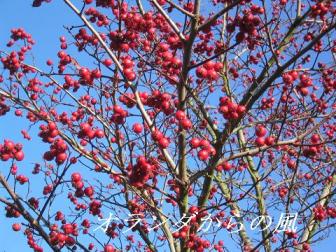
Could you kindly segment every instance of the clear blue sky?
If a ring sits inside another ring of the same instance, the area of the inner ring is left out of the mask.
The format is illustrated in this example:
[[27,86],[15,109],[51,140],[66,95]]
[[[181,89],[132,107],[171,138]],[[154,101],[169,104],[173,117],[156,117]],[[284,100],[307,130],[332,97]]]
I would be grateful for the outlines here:
[[[31,8],[32,1],[28,0],[1,0],[0,7],[2,12],[2,16],[0,24],[0,49],[7,50],[6,44],[9,38],[11,28],[16,28],[21,27],[31,34],[37,43],[34,47],[34,56],[37,64],[45,66],[45,60],[49,57],[56,59],[56,53],[59,48],[59,36],[65,33],[62,25],[66,23],[73,23],[76,19],[65,6],[62,1],[56,1],[51,5],[44,5],[43,8]],[[25,145],[24,150],[26,157],[24,165],[18,164],[22,172],[28,175],[31,171],[32,163],[40,160],[41,155],[45,149],[39,139],[35,137],[36,141],[30,142],[22,140],[20,131],[28,126],[23,120],[19,120],[11,116],[0,117],[0,142],[3,142],[3,139],[9,138],[15,141],[22,141]],[[31,251],[27,245],[26,239],[22,233],[16,233],[12,231],[11,226],[16,220],[5,218],[5,212],[2,204],[0,211],[0,251],[12,252],[25,251]],[[3,172],[8,171],[9,162],[6,163],[0,162],[0,168]],[[26,167],[28,171],[23,171]],[[45,249],[45,251],[50,251],[50,249]]]
[[[37,65],[44,65],[47,58],[55,59],[57,50],[59,50],[59,37],[66,33],[62,26],[66,24],[80,24],[78,19],[70,10],[66,8],[65,4],[61,1],[54,0],[52,4],[45,4],[40,8],[31,8],[31,0],[1,0],[0,6],[2,13],[0,25],[0,33],[1,49],[6,49],[6,44],[8,40],[11,28],[15,28],[22,27],[31,34],[36,41],[33,52]],[[29,251],[26,244],[26,240],[22,233],[16,233],[11,231],[11,226],[14,220],[9,220],[4,217],[4,211],[2,206],[0,209],[0,252],[4,251],[8,252]],[[18,140],[22,141],[20,130],[25,128],[26,124],[13,117],[0,117],[0,142],[9,137],[14,140]],[[43,147],[36,137],[34,143],[29,143],[25,142],[25,153],[27,157],[27,163],[36,161],[36,158],[40,159],[39,153],[43,153]],[[319,243],[317,247],[315,246],[314,251],[330,252],[335,251],[336,240],[335,232],[332,232],[327,240]],[[8,163],[0,163],[0,169],[4,168],[7,169]],[[47,248],[45,251],[49,251]]]

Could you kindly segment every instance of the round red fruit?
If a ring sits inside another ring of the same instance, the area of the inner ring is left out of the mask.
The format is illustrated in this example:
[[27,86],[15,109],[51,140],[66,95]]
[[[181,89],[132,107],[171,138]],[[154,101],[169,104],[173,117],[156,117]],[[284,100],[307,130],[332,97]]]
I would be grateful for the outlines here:
[[104,136],[105,135],[103,130],[99,129],[95,131],[95,137],[99,138],[103,138]]
[[94,190],[92,186],[85,188],[84,192],[87,197],[89,197],[93,196],[94,192]]
[[138,123],[135,123],[132,128],[135,133],[138,134],[142,133],[143,129],[143,128],[142,124]]
[[112,65],[113,61],[110,59],[105,59],[103,62],[104,65],[108,67]]
[[80,173],[76,172],[77,173],[73,173],[71,176],[71,179],[74,183],[75,182],[81,181],[82,178]]
[[203,149],[204,150],[200,150],[198,153],[198,158],[203,161],[207,160],[209,157],[209,153],[208,151]]
[[17,223],[15,223],[12,225],[12,229],[17,232],[18,231],[22,230],[21,229],[21,224]]
[[175,115],[176,119],[178,120],[182,120],[186,118],[185,112],[181,110],[178,110]]
[[113,246],[111,245],[105,245],[104,250],[104,252],[114,252],[115,250]]
[[200,146],[200,142],[202,142],[197,138],[192,138],[189,143],[190,143],[191,147],[194,148],[198,148]]
[[265,127],[261,125],[259,125],[257,126],[255,131],[257,136],[260,137],[264,137],[266,135],[267,131]]
[[168,147],[169,146],[169,142],[167,138],[164,137],[160,139],[159,142],[160,147],[164,149]]
[[61,153],[57,154],[56,159],[56,163],[58,164],[62,164],[66,161],[67,157],[67,154],[63,152],[64,153]]
[[255,143],[257,146],[261,146],[265,145],[265,139],[262,137],[258,137],[257,139],[256,137]]
[[21,151],[19,151],[14,154],[16,155],[14,155],[16,160],[18,161],[22,161],[24,158],[24,153]]

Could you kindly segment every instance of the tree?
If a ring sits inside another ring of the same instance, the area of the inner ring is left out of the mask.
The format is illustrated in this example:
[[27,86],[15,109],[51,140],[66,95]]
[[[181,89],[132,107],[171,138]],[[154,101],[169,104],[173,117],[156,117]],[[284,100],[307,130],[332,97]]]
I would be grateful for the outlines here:
[[[2,72],[0,90],[0,112],[2,123],[12,114],[30,123],[29,128],[22,131],[23,142],[13,142],[8,135],[0,146],[1,170],[1,202],[8,218],[15,218],[12,230],[24,233],[29,247],[36,251],[168,251],[220,251],[236,249],[243,251],[311,251],[310,245],[327,237],[336,225],[335,191],[336,45],[336,1],[278,0],[274,1],[234,0],[193,1],[153,0],[147,1],[99,0],[63,1],[82,24],[64,27],[68,35],[60,36],[60,49],[57,53],[58,62],[47,60],[45,66],[32,65],[29,60],[34,44],[33,37],[22,28],[12,29],[7,49],[1,51]],[[44,142],[45,152],[36,154],[36,162],[31,169],[23,169],[25,145],[28,141]],[[294,215],[285,223],[276,219],[281,213]],[[33,7],[42,7],[51,0],[33,0]],[[290,221],[296,225],[284,230],[279,229]]]

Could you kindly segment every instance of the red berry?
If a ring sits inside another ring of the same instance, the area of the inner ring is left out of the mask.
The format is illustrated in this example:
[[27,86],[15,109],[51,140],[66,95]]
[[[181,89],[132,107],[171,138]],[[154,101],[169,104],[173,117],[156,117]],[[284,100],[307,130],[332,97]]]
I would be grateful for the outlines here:
[[104,131],[100,129],[99,129],[94,132],[95,136],[95,137],[99,138],[103,138],[105,135]]
[[135,123],[132,128],[135,133],[138,134],[142,133],[143,129],[143,128],[142,124],[138,123]]
[[198,154],[198,158],[203,161],[207,160],[209,157],[209,152],[206,150],[203,149],[199,151]]
[[15,111],[15,115],[18,116],[22,116],[22,111],[18,109]]
[[191,147],[194,148],[198,148],[200,146],[200,142],[202,142],[197,138],[192,138],[189,143],[190,143]]
[[261,146],[265,145],[265,139],[263,137],[260,137],[256,138],[255,142],[257,146]]
[[108,67],[112,65],[113,63],[114,62],[110,59],[105,59],[103,62],[104,65]]
[[68,223],[66,225],[65,223],[62,227],[63,231],[64,229],[65,234],[72,234],[74,229],[73,228],[72,224]]
[[230,163],[226,162],[223,163],[223,168],[226,172],[227,171],[231,170],[232,166]]
[[181,110],[178,110],[175,115],[176,119],[178,120],[182,120],[186,118],[185,112]]
[[204,68],[204,67],[200,67],[196,69],[196,74],[198,78],[202,78],[202,79],[206,78],[208,72],[207,69]]
[[104,250],[104,252],[114,252],[115,250],[113,246],[108,244],[109,245],[105,245]]
[[63,152],[64,153],[61,153],[57,154],[56,159],[56,163],[60,165],[61,164],[62,164],[66,161],[67,157],[67,154]]
[[89,197],[93,196],[94,192],[94,190],[92,186],[85,188],[84,192],[87,197]]
[[256,128],[256,135],[259,137],[264,137],[266,135],[267,131],[265,127],[261,125],[258,125]]
[[269,136],[265,138],[265,144],[269,146],[273,145],[275,142],[275,138],[273,136]]
[[18,161],[22,161],[24,158],[24,153],[21,151],[19,151],[14,154],[16,155],[14,155],[16,160]]
[[83,123],[80,125],[81,131],[85,134],[87,134],[90,130],[91,132],[91,127],[89,123]]
[[124,72],[126,79],[130,81],[134,81],[136,79],[136,75],[131,69],[127,68],[123,70],[125,71]]
[[74,183],[75,182],[81,181],[82,178],[80,173],[76,172],[77,173],[73,173],[71,176],[71,179]]
[[181,125],[183,129],[187,130],[192,128],[192,124],[190,120],[189,119],[185,119],[181,121]]
[[167,138],[164,137],[160,139],[159,142],[159,146],[164,149],[168,147],[169,146],[169,142]]
[[12,229],[17,232],[18,231],[22,230],[21,229],[21,224],[17,223],[15,223],[12,225]]

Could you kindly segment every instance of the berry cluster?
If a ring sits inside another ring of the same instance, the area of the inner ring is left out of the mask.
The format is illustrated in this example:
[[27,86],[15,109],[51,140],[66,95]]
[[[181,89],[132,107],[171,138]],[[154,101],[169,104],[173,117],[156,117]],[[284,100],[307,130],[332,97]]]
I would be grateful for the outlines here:
[[[325,70],[322,72],[323,76],[323,81],[324,89],[326,93],[329,93],[335,90],[336,90],[336,78],[333,76],[336,76],[336,71],[334,69],[330,68],[326,70]],[[333,52],[336,54],[336,50]],[[336,44],[336,41],[335,43],[336,46]],[[336,47],[335,45],[335,48],[336,49]]]
[[300,82],[297,87],[296,87],[301,94],[301,95],[305,96],[309,94],[308,86],[309,87],[313,85],[312,80],[307,74],[303,74],[301,75],[300,76]]
[[[50,234],[50,243],[54,245],[58,245],[59,247],[68,246],[74,246],[76,242],[74,238],[62,232],[57,231],[56,226],[55,228],[56,230],[53,230]],[[70,228],[69,229],[70,231]]]
[[223,116],[226,120],[235,119],[233,120],[240,118],[244,113],[246,109],[245,110],[245,106],[239,105],[237,104],[228,97],[221,97],[220,100],[220,104],[219,111]]
[[103,130],[101,129],[93,129],[89,123],[81,123],[80,126],[80,130],[78,134],[78,137],[84,139],[82,138],[94,139],[95,137],[98,138],[103,138],[105,135]]
[[170,83],[174,85],[178,82],[179,77],[178,77],[180,73],[182,65],[182,61],[175,55],[169,50],[170,48],[169,44],[165,43],[160,43],[156,52],[155,65],[159,65],[162,67],[162,71],[165,73],[167,78]]
[[309,146],[305,147],[303,150],[303,155],[307,157],[312,157],[316,156],[316,154],[320,153],[323,149],[323,145],[321,144],[321,140],[318,134],[313,134],[311,137]]
[[278,193],[280,198],[285,198],[288,192],[288,189],[285,187],[281,187],[278,189]]
[[[148,99],[144,99],[143,104],[149,106],[164,112],[166,115],[170,115],[174,110],[171,100],[171,95],[170,95],[167,93],[162,93],[158,90],[154,90],[151,95],[146,98]],[[146,97],[144,94],[142,97]]]
[[325,19],[325,15],[327,14],[330,9],[332,9],[331,2],[332,1],[327,1],[325,2],[319,2],[314,5],[311,7],[312,11],[311,15],[313,18],[317,18],[319,16],[321,20]]
[[82,210],[86,210],[87,209],[87,205],[84,203],[78,203],[78,201],[76,197],[82,197],[83,195],[81,190],[78,190],[77,189],[75,197],[71,192],[69,193],[68,194],[68,198],[71,202],[72,203],[75,205],[75,209],[78,211],[82,209]]
[[28,201],[28,202],[32,208],[33,207],[34,209],[38,209],[39,207],[39,200],[33,197],[31,197]]
[[296,79],[297,81],[298,75],[299,74],[295,71],[289,71],[291,72],[287,72],[282,75],[282,77],[283,81],[286,86],[291,86]]
[[93,23],[96,23],[98,27],[105,26],[109,25],[110,22],[109,22],[108,18],[93,7],[89,7],[85,12],[85,15],[89,16],[89,20]]
[[131,57],[127,57],[123,58],[121,63],[123,67],[123,73],[128,81],[134,81],[136,79],[136,75],[133,69],[134,65],[134,63],[131,59]]
[[258,34],[257,28],[260,26],[261,22],[260,18],[259,18],[258,14],[263,14],[265,10],[261,7],[257,7],[259,6],[252,5],[250,10],[244,10],[244,14],[242,17],[238,15],[234,20],[233,22],[228,25],[227,29],[230,33],[234,31],[236,26],[239,27],[239,31],[236,36],[236,40],[238,44],[246,40],[248,44],[249,49],[253,49],[255,44],[256,44],[256,39],[259,37]]
[[16,52],[11,52],[8,56],[4,57],[1,58],[1,62],[3,63],[4,69],[8,69],[11,75],[18,71],[20,67],[21,63],[23,59],[20,59],[20,58]]
[[267,145],[269,146],[274,144],[275,140],[276,139],[272,136],[265,137],[267,133],[267,129],[262,125],[257,125],[256,129],[255,130],[255,135],[258,137],[255,139],[255,143],[256,145],[261,147],[262,146]]
[[[172,99],[171,95],[167,93],[163,93],[158,90],[153,90],[151,95],[150,95],[146,92],[139,92],[139,95],[142,103],[147,106],[154,108],[157,110],[162,111],[167,115],[170,115],[174,110]],[[120,96],[119,101],[126,105],[129,109],[130,108],[134,107],[136,103],[135,98],[133,94],[128,93]]]
[[114,112],[111,118],[111,122],[115,123],[116,124],[124,124],[128,115],[128,111],[123,109],[122,107],[118,105],[114,105],[113,108],[113,112]]
[[[133,108],[135,105],[136,104],[134,94],[130,93],[126,93],[128,94],[123,94],[119,97],[119,101],[124,104],[127,108]],[[148,94],[147,93],[139,92],[139,95],[143,103],[148,98]]]
[[[99,42],[97,38],[93,35],[88,34],[85,28],[81,28],[75,36],[76,41],[76,45],[79,51],[82,51],[87,44],[90,44],[95,46],[98,45]],[[102,36],[103,38],[105,37],[103,36]]]
[[10,140],[4,140],[4,144],[0,144],[0,159],[3,161],[7,161],[10,159],[14,159],[18,161],[22,161],[24,158],[24,154],[22,150],[23,147],[22,144],[17,143],[17,144]]
[[336,208],[330,207],[328,206],[327,208],[327,212],[329,217],[334,219],[335,217],[336,219]]
[[21,214],[14,206],[7,206],[5,207],[6,213],[6,217],[9,218],[18,218],[22,215]]
[[60,46],[62,50],[68,49],[67,48],[66,38],[63,36],[62,36],[58,39],[60,39],[61,45],[62,46]]
[[156,129],[154,130],[153,131],[151,135],[153,140],[158,144],[160,148],[164,149],[168,147],[170,143],[169,139],[165,137],[163,133],[160,130]]
[[31,92],[30,98],[33,100],[37,100],[38,96],[38,94],[43,93],[44,93],[44,90],[40,87],[44,84],[36,78],[32,78],[34,79],[30,79],[28,83],[27,90]]
[[43,195],[47,195],[51,193],[54,187],[53,188],[53,184],[49,184],[45,186],[44,185],[43,191]]
[[94,80],[97,79],[99,79],[101,77],[101,73],[99,69],[95,69],[91,71],[87,68],[85,67],[83,67],[79,69],[79,74],[80,78],[79,83],[81,83],[83,85],[92,85]]
[[98,215],[102,214],[101,213],[101,209],[100,209],[102,206],[101,202],[98,200],[92,200],[89,205],[90,213],[95,216]]
[[45,160],[50,161],[54,159],[55,158],[56,163],[59,165],[63,164],[66,160],[68,156],[66,153],[68,147],[64,140],[60,138],[56,138],[58,139],[55,139],[50,147],[50,150],[44,153],[44,156],[43,156]]
[[136,33],[132,32],[118,31],[113,31],[109,33],[109,37],[111,41],[110,46],[111,49],[124,52],[128,52],[130,48],[135,48],[137,47],[136,38],[137,37]]
[[199,35],[200,42],[195,44],[194,52],[200,54],[206,53],[207,56],[211,56],[214,51],[219,54],[219,53],[223,52],[223,48],[225,48],[224,43],[217,41],[215,41],[215,45],[209,44],[214,41],[214,35],[210,30],[210,25],[207,31],[203,30],[204,32],[208,32],[207,33]]
[[229,171],[233,168],[232,164],[226,161],[223,162],[216,166],[216,170],[220,172],[225,171]]
[[59,51],[57,55],[59,59],[58,70],[59,73],[63,73],[65,70],[66,66],[72,62],[72,60],[70,56],[64,51]]
[[[96,0],[96,6],[98,7],[100,6],[105,8],[112,7],[115,5],[115,0]],[[94,0],[84,0],[88,3],[90,3]]]
[[[24,31],[24,29],[20,28],[16,29],[12,29],[11,32],[11,39],[7,44],[8,47],[10,47],[14,45],[16,41],[21,40],[23,40],[27,46],[25,46],[21,47],[19,54],[19,56],[24,57],[24,54],[29,50],[30,50],[35,43],[35,42],[30,34]],[[21,60],[23,60],[22,58]]]
[[9,106],[5,104],[5,98],[0,96],[0,116],[6,115],[6,113],[10,111],[10,107]]
[[275,100],[275,98],[274,97],[266,98],[265,97],[261,99],[261,108],[264,110],[272,108],[274,104]]
[[80,85],[78,81],[77,80],[73,80],[70,75],[65,75],[64,77],[65,83],[63,84],[63,88],[67,90],[71,87],[73,87],[73,92],[76,92],[80,87]]
[[205,139],[192,138],[189,142],[190,145],[192,149],[201,148],[201,150],[199,150],[197,155],[198,157],[201,161],[205,161],[211,156],[215,155],[216,151],[209,141]]
[[82,181],[82,177],[80,173],[76,172],[74,173],[72,173],[71,178],[72,185],[75,189],[80,190],[84,187],[84,182]]
[[[180,197],[181,187],[179,183],[175,180],[173,179],[171,179],[167,181],[167,184],[170,188],[170,190],[175,192],[176,196],[176,198],[179,198]],[[188,190],[188,196],[192,196],[193,195],[193,191],[191,187],[189,187]]]
[[25,176],[20,174],[21,175],[18,175],[14,178],[22,185],[28,182],[29,181],[28,177]]
[[59,130],[58,132],[57,125],[53,122],[49,122],[48,125],[41,125],[40,127],[40,131],[38,135],[38,136],[42,138],[42,141],[47,143],[51,143],[55,140],[53,139],[59,135]]
[[127,27],[127,30],[132,31],[141,32],[145,32],[151,29],[152,28],[154,28],[154,23],[152,19],[152,15],[148,14],[150,13],[145,13],[145,15],[143,16],[138,13],[134,12],[128,12],[124,21],[125,23],[125,27]]
[[218,73],[220,73],[223,69],[223,64],[220,62],[215,62],[209,61],[204,64],[205,65],[200,66],[196,69],[196,73],[197,77],[201,79],[205,79],[209,81],[214,81],[218,79],[219,77]]
[[175,117],[178,121],[180,126],[181,126],[182,129],[187,130],[191,129],[193,125],[192,124],[192,123],[187,117],[184,111],[180,110],[178,110],[175,115]]
[[321,205],[317,205],[317,206],[313,208],[314,218],[316,220],[320,222],[328,218],[328,213],[326,209]]
[[[25,234],[27,238],[27,242],[30,247],[31,248],[36,252],[42,252],[44,251],[43,248],[38,245],[39,240],[37,243],[35,240],[33,234],[33,230],[27,228],[24,233]],[[48,0],[44,0],[46,1]]]

